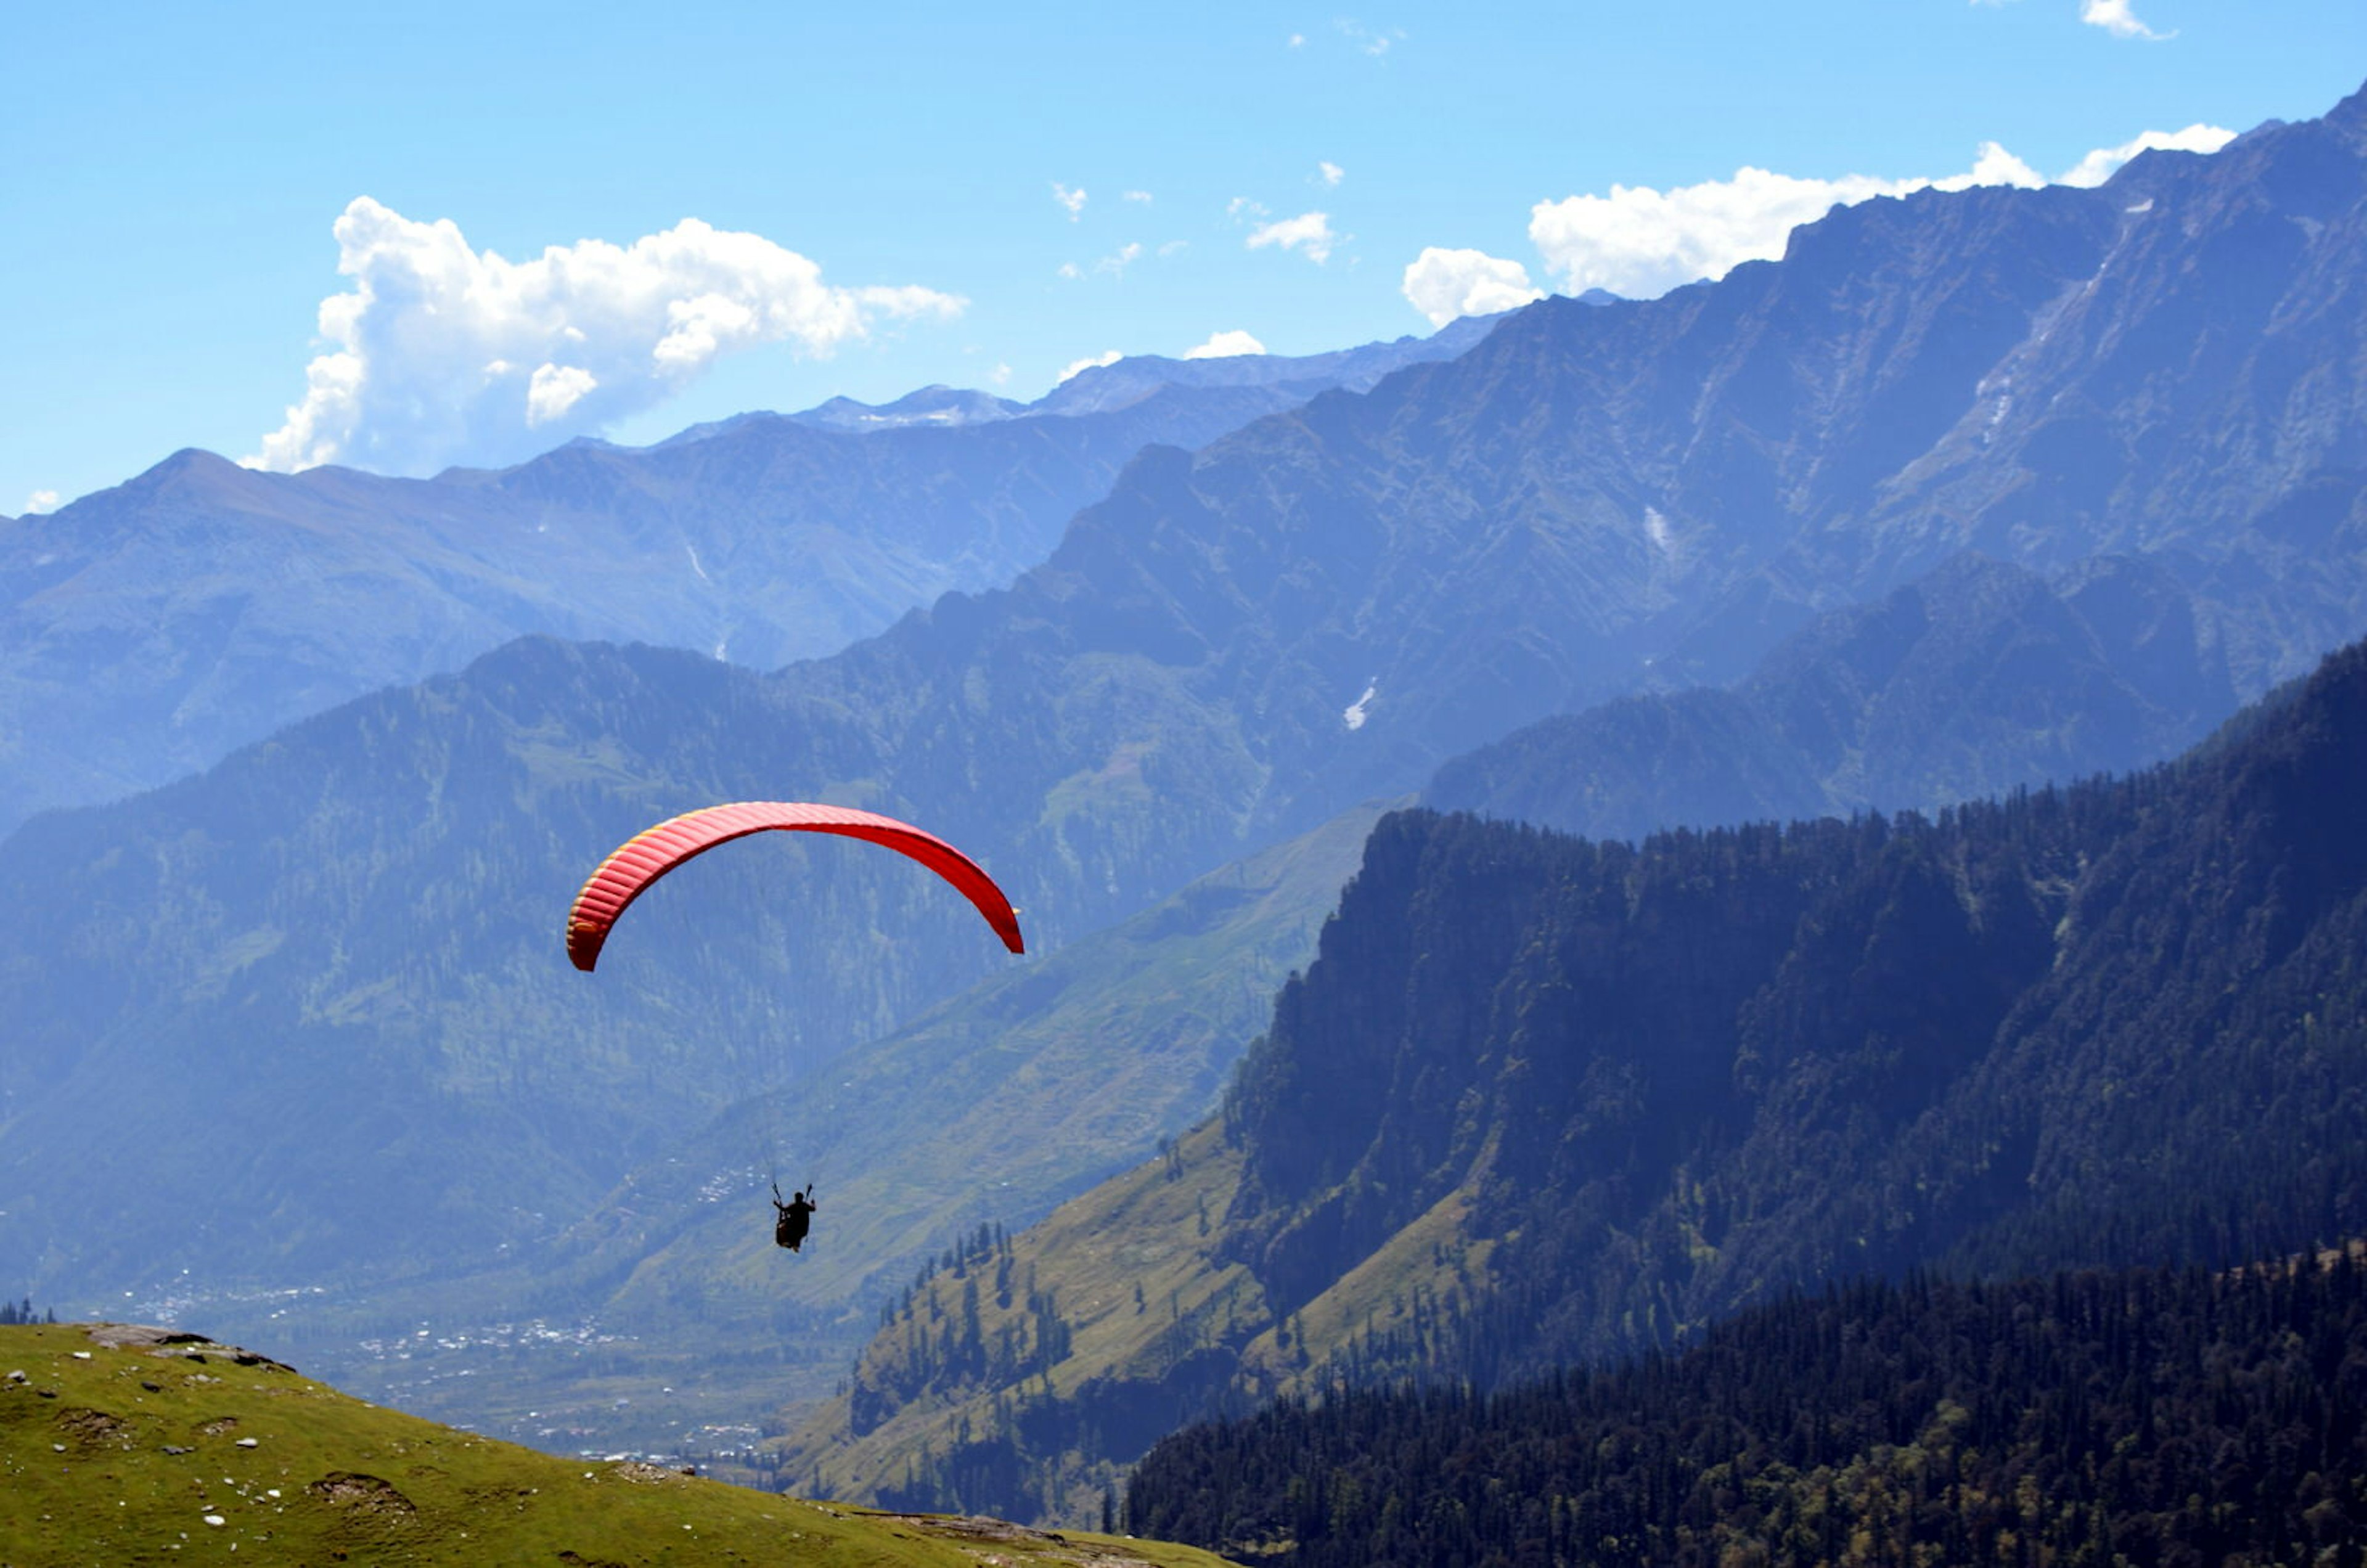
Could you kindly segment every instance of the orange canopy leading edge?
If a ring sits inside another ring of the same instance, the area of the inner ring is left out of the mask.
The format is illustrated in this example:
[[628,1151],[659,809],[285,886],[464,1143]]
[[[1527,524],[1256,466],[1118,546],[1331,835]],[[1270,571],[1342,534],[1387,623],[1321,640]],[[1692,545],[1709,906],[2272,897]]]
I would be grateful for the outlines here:
[[923,830],[885,816],[857,809],[799,802],[748,802],[710,807],[666,820],[635,836],[605,859],[576,897],[568,919],[565,946],[577,969],[592,972],[609,932],[627,907],[656,880],[692,857],[726,841],[765,830],[815,831],[861,839],[897,851],[934,871],[968,898],[1014,954],[1025,951],[1014,909],[991,878],[957,848]]

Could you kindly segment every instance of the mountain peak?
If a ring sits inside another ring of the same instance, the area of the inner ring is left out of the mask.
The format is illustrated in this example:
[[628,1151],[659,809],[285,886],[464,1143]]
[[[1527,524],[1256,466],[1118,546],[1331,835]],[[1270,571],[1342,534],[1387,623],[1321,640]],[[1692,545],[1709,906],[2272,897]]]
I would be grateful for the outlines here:
[[2367,83],[2332,107],[2323,118],[2323,123],[2354,147],[2367,148]]

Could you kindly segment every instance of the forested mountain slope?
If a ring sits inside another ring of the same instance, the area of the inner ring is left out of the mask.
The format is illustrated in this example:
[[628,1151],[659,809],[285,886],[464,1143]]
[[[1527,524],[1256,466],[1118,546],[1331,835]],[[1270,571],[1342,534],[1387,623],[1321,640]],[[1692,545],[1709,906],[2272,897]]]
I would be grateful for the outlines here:
[[[1997,1275],[2077,1265],[2241,1259],[2367,1230],[2367,981],[2356,961],[2367,936],[2367,644],[2334,656],[2298,693],[2175,765],[1942,813],[1662,835],[1637,848],[1418,812],[1384,819],[1308,974],[1285,987],[1212,1126],[1173,1161],[1077,1201],[993,1267],[1028,1280],[1025,1307],[944,1277],[918,1288],[873,1342],[849,1392],[795,1436],[789,1458],[893,1495],[1056,1513],[1077,1507],[1160,1427],[1292,1391],[1415,1376],[1494,1386],[1554,1368],[1665,1346],[1744,1307],[1821,1280],[1932,1267]],[[1159,1288],[1129,1303],[1109,1265],[1127,1257]]]
[[2367,1541],[2367,1268],[2351,1250],[2218,1277],[2197,1269],[2069,1274],[1999,1285],[1864,1282],[1759,1309],[1710,1330],[1698,1346],[1600,1372],[1571,1371],[1482,1397],[1460,1391],[1336,1393],[1319,1406],[1292,1400],[1240,1422],[1194,1428],[1154,1448],[1127,1487],[1128,1529],[1202,1543],[1241,1562],[1348,1568],[1380,1562],[1423,1568],[1528,1560],[1679,1568],[1885,1562],[2353,1562]]

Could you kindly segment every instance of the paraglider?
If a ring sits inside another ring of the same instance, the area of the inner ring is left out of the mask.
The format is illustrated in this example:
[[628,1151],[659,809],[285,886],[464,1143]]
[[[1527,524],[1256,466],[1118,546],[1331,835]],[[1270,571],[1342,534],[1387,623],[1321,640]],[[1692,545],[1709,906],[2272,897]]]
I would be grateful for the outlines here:
[[[614,926],[628,907],[655,882],[691,858],[735,839],[767,830],[811,831],[857,838],[900,852],[934,872],[967,897],[1014,953],[1025,953],[1024,942],[1014,908],[988,874],[954,846],[910,824],[860,809],[799,802],[748,802],[710,807],[671,818],[640,833],[606,856],[580,890],[571,909],[566,930],[566,951],[575,968],[591,973]],[[815,1209],[810,1184],[784,1203],[773,1182],[776,1246],[800,1252]]]
[[776,1181],[773,1186],[773,1200],[776,1212],[775,1237],[776,1245],[793,1251],[800,1250],[810,1224],[810,1217],[819,1205],[812,1200],[810,1188],[798,1190],[791,1201],[782,1201]]
[[687,860],[722,843],[764,830],[814,831],[858,838],[897,851],[934,871],[968,898],[1014,954],[1025,951],[1014,909],[990,876],[959,850],[923,829],[881,815],[853,808],[798,802],[752,802],[708,807],[663,821],[629,840],[604,860],[577,895],[567,923],[566,944],[570,959],[579,970],[593,971],[609,932],[627,907],[654,882]]

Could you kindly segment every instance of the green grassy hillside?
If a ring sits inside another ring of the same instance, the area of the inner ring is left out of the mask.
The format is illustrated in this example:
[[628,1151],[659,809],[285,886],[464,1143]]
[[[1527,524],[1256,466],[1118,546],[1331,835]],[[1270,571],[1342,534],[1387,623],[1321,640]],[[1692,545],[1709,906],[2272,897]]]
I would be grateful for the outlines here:
[[110,1325],[0,1326],[0,1563],[121,1565],[211,1561],[322,1563],[826,1563],[837,1568],[1065,1562],[1093,1568],[1216,1568],[1223,1560],[1195,1549],[1084,1534],[1054,1535],[984,1520],[888,1514],[754,1492],[640,1463],[570,1461],[361,1403],[269,1359],[195,1337]]

